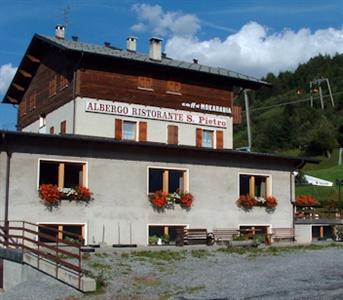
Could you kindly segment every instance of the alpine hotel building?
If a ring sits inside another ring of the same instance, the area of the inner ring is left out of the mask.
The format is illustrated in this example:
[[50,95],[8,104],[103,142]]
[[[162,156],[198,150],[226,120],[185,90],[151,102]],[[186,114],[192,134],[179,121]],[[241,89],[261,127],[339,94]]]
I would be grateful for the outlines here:
[[[206,228],[209,232],[217,228],[237,229],[252,226],[268,231],[274,228],[293,228],[294,177],[292,172],[307,163],[305,159],[233,150],[233,124],[240,122],[240,107],[233,105],[233,87],[256,90],[268,83],[221,68],[202,65],[195,60],[191,63],[173,60],[161,52],[161,39],[151,37],[149,55],[136,52],[136,38],[128,37],[126,50],[115,48],[111,44],[95,45],[80,42],[76,36],[70,40],[64,39],[64,28],[57,25],[55,37],[34,35],[2,103],[18,105],[17,131],[2,131],[0,136],[0,215],[4,215],[5,200],[9,202],[8,219],[13,220],[25,220],[83,234],[86,244],[94,243],[147,245],[149,236],[168,233],[173,241],[177,227]],[[76,185],[87,187],[93,193],[91,202],[61,200],[58,206],[48,209],[40,197],[39,190],[42,184],[53,184],[66,193],[72,192]],[[194,197],[191,207],[185,208],[177,204],[163,210],[154,208],[148,198],[158,190],[168,193],[191,193]],[[266,211],[265,207],[255,207],[248,211],[237,206],[236,202],[240,195],[248,194],[262,200],[271,195],[277,199],[278,204],[274,211]]]

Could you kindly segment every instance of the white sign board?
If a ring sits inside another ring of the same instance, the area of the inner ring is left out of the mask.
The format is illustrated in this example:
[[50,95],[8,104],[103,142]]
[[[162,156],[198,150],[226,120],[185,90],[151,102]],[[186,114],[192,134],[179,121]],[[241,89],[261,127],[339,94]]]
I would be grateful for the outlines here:
[[86,99],[85,104],[85,111],[89,112],[123,116],[157,120],[183,123],[222,128],[227,128],[229,117],[210,115],[211,114],[198,113],[180,110],[168,109],[150,106],[147,106],[102,100]]

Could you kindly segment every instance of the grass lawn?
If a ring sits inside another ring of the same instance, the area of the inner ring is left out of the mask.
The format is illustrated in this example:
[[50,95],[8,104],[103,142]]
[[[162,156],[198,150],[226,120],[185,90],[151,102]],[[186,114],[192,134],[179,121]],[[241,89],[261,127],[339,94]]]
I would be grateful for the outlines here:
[[[333,182],[335,184],[331,187],[324,187],[309,185],[296,185],[296,196],[303,195],[311,195],[320,201],[323,200],[338,200],[338,187],[335,183],[336,179],[343,179],[343,165],[337,166],[339,150],[335,149],[332,154],[330,158],[320,157],[314,157],[317,159],[321,160],[320,164],[307,164],[302,171],[304,174],[316,177]],[[343,192],[343,186],[342,188],[342,194]]]

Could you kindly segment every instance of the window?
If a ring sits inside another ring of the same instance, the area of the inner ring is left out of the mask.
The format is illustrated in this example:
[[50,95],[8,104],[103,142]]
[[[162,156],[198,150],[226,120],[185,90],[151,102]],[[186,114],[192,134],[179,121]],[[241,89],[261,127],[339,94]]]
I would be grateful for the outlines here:
[[182,192],[188,192],[188,171],[186,170],[167,169],[159,168],[149,168],[148,171],[149,175],[148,182],[148,193],[153,193],[157,191],[161,190],[167,193],[172,193],[178,190]]
[[19,110],[20,116],[22,116],[26,115],[27,111],[27,98],[25,97],[21,102],[19,105]]
[[181,84],[180,82],[172,81],[167,81],[167,89],[166,93],[178,95],[181,95]]
[[[146,142],[147,140],[147,122],[139,122],[127,121],[119,119],[115,119],[115,131],[114,135],[116,140],[128,140],[137,141],[137,132],[138,134],[138,140],[141,142]],[[137,129],[138,126],[138,131]]]
[[155,236],[161,239],[164,244],[170,244],[175,245],[177,237],[179,231],[183,232],[186,227],[186,225],[149,225],[149,228],[148,233],[149,237]]
[[202,132],[202,147],[214,148],[213,147],[213,132],[214,131],[204,130]]
[[136,140],[136,131],[137,123],[135,122],[127,121],[123,121],[122,134],[122,138],[125,140]]
[[151,77],[147,77],[139,76],[138,79],[138,89],[146,90],[149,91],[153,91],[152,84],[152,79]]
[[200,128],[196,128],[196,146],[199,147],[213,148],[222,149],[224,146],[224,135],[222,130],[213,131],[211,130],[204,130]]
[[33,111],[36,107],[36,92],[34,92],[28,97],[29,107],[29,111]]
[[56,95],[57,89],[57,81],[56,74],[49,82],[49,97],[51,97],[55,95]]
[[76,241],[76,242],[80,242],[81,238],[83,243],[84,241],[85,225],[81,224],[38,224],[39,241],[42,242],[48,243],[49,242],[56,242],[56,239],[72,239]]
[[60,125],[60,132],[61,134],[65,134],[66,132],[66,120],[65,120],[61,122]]
[[86,173],[86,163],[72,162],[65,162],[44,160],[40,160],[39,167],[39,185],[44,184],[52,184],[56,185],[60,188],[73,188],[76,186],[87,186]]
[[59,88],[57,89],[62,90],[67,87],[68,87],[68,83],[69,83],[67,78],[64,76],[60,74],[58,77],[59,77],[59,84],[58,82]]
[[39,128],[42,128],[46,126],[46,116],[45,114],[41,114],[39,120]]
[[248,194],[255,197],[262,198],[266,198],[270,193],[270,177],[268,176],[245,175],[244,175],[240,175],[240,195],[246,195]]
[[178,143],[178,126],[172,125],[168,125],[168,144],[172,144],[177,145]]

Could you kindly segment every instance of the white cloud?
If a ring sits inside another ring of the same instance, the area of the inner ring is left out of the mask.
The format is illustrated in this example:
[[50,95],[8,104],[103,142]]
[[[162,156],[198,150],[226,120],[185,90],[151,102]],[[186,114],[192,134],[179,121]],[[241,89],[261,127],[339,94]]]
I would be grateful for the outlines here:
[[261,25],[255,22],[250,22],[242,27],[237,33],[228,35],[224,40],[218,38],[214,38],[207,40],[200,40],[195,36],[182,36],[175,34],[167,40],[165,48],[168,56],[183,60],[190,61],[194,58],[199,59],[199,63],[226,68],[249,75],[260,77],[269,72],[277,73],[280,71],[295,69],[299,63],[303,63],[309,60],[310,58],[319,54],[328,54],[343,53],[343,29],[337,29],[331,28],[319,30],[312,32],[306,28],[295,31],[288,29],[278,33],[270,33],[267,27]]
[[10,83],[17,69],[18,68],[13,67],[12,64],[5,64],[1,66],[0,67],[0,95],[6,94],[5,93]]
[[137,15],[139,22],[131,27],[132,30],[141,32],[149,30],[155,34],[163,36],[168,35],[166,34],[181,36],[190,36],[196,33],[200,28],[200,21],[195,15],[191,14],[184,14],[180,11],[176,12],[164,12],[161,6],[157,5],[141,4],[136,4],[131,8]]

